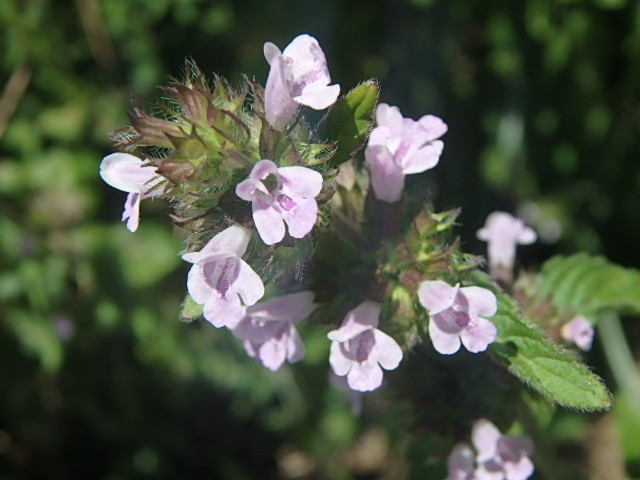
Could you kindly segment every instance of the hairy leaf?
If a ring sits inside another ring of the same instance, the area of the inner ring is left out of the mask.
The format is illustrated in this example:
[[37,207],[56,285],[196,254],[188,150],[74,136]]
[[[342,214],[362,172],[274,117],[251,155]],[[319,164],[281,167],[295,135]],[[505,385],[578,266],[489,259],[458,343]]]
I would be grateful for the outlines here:
[[361,148],[372,127],[372,119],[379,95],[379,86],[376,80],[370,80],[360,84],[336,102],[327,115],[324,122],[323,136],[331,142],[337,141],[336,153],[326,162],[329,167],[336,167],[348,160]]
[[539,392],[549,400],[563,406],[588,411],[609,409],[612,402],[610,393],[600,378],[596,375],[571,352],[562,348],[548,340],[540,329],[523,317],[516,302],[506,294],[498,292],[498,313],[491,318],[498,330],[496,341],[490,345],[490,351],[493,356],[508,367],[509,371],[525,383]]
[[[573,309],[579,313],[587,315],[607,310],[612,310],[624,313],[640,314],[640,271],[613,264],[603,257],[589,255],[584,253],[568,256],[557,256],[552,258],[544,264],[541,275],[539,295],[544,298],[550,298],[555,305]],[[597,315],[593,315],[594,321]]]

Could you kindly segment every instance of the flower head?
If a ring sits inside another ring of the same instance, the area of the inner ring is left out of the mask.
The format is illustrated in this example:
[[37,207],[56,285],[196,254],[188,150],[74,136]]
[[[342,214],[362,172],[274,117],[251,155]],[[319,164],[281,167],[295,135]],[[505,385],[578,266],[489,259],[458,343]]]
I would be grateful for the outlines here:
[[429,332],[434,347],[440,354],[451,354],[457,352],[461,342],[471,353],[476,353],[486,350],[487,346],[495,340],[497,330],[494,324],[482,317],[489,317],[495,314],[497,310],[497,300],[494,294],[489,290],[476,286],[460,288],[459,284],[452,286],[442,281],[426,281],[421,283],[418,292],[419,301],[430,313]]
[[275,44],[267,41],[264,45],[264,55],[270,66],[270,70],[265,89],[265,112],[266,118],[270,125],[277,130],[284,130],[299,106],[304,105],[317,110],[325,109],[335,102],[339,94],[340,89],[339,85],[328,85],[331,81],[325,56],[316,39],[305,34],[298,36],[281,52]]
[[117,189],[128,193],[121,221],[127,220],[127,227],[132,233],[137,230],[139,223],[139,210],[141,199],[162,195],[163,191],[161,184],[166,180],[158,174],[155,167],[146,164],[139,158],[126,153],[113,153],[103,158],[100,167],[100,175],[107,184]]
[[561,331],[561,335],[564,340],[575,344],[579,348],[584,351],[587,351],[591,349],[594,333],[593,325],[583,316],[577,316],[569,322],[562,326]]
[[195,302],[199,304],[204,304],[203,316],[216,327],[235,327],[243,316],[243,308],[240,301],[240,296],[246,305],[254,305],[264,294],[264,286],[259,276],[241,257],[246,250],[251,235],[248,230],[234,224],[213,237],[201,251],[182,255],[182,259],[193,264],[188,275],[187,286],[189,293]]
[[380,305],[370,301],[365,301],[348,313],[339,329],[329,332],[328,337],[332,341],[329,360],[335,374],[339,376],[347,376],[347,381],[350,388],[357,391],[372,391],[381,385],[383,377],[382,369],[393,370],[398,366],[403,356],[401,348],[394,339],[376,328],[378,324],[380,312]]
[[290,235],[295,238],[302,238],[310,232],[317,219],[318,206],[315,197],[321,192],[323,179],[321,174],[311,169],[299,166],[277,167],[275,163],[269,160],[260,160],[253,168],[248,178],[237,185],[236,193],[240,198],[252,202],[253,218],[258,232],[265,243],[271,245],[282,240],[285,233],[284,223],[286,222]]
[[376,110],[376,121],[377,125],[372,131],[365,152],[365,158],[370,167],[372,186],[377,199],[390,203],[400,200],[404,184],[405,175],[423,172],[436,166],[443,149],[443,142],[437,139],[446,133],[447,125],[438,117],[431,115],[426,115],[417,120],[402,117],[399,108],[380,103]]
[[533,444],[528,437],[503,435],[492,423],[484,418],[475,422],[472,431],[472,442],[477,452],[476,460],[478,464],[476,474],[478,479],[515,480],[526,480],[533,474],[534,466],[529,457],[533,451]]
[[532,244],[537,238],[535,232],[530,228],[525,225],[523,220],[517,218],[506,212],[497,211],[492,213],[488,216],[484,227],[477,231],[476,235],[478,239],[488,242],[488,253],[490,269],[494,277],[500,278],[505,276],[498,273],[500,268],[506,269],[508,273],[506,278],[510,278],[515,258],[515,250],[517,244]]
[[244,316],[233,330],[233,334],[237,337],[244,340],[244,345],[248,354],[270,370],[275,371],[281,367],[286,359],[293,364],[302,359],[305,351],[304,346],[295,327],[301,320],[309,316],[316,306],[313,302],[314,294],[308,290],[282,296],[248,307]]

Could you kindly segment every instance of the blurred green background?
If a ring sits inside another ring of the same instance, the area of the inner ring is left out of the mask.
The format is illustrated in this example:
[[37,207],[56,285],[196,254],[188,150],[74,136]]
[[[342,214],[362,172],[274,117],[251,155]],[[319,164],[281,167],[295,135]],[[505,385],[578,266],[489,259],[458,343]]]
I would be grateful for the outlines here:
[[[248,359],[237,339],[202,322],[183,324],[177,320],[188,268],[179,259],[181,235],[169,225],[162,201],[144,202],[141,228],[133,235],[119,221],[125,194],[103,184],[98,175],[99,160],[111,151],[109,132],[127,123],[131,95],[149,111],[168,75],[180,76],[185,59],[192,59],[204,70],[237,81],[243,73],[264,83],[268,70],[261,48],[266,40],[283,47],[299,32],[317,36],[327,56],[333,80],[346,92],[366,78],[377,77],[382,85],[381,100],[399,106],[405,116],[440,115],[449,124],[445,150],[430,187],[438,209],[462,206],[460,234],[468,252],[485,253],[474,234],[490,211],[500,209],[520,214],[539,232],[540,243],[521,250],[524,265],[535,265],[554,253],[581,250],[604,255],[626,266],[640,267],[638,135],[640,128],[640,2],[625,0],[536,0],[475,2],[471,0],[326,0],[322,2],[283,0],[1,0],[0,5],[0,335],[0,479],[277,479],[362,479],[443,478],[422,473],[433,460],[428,446],[408,448],[409,414],[390,406],[384,395],[372,394],[362,418],[354,418],[342,393],[327,387],[327,345],[321,333],[303,332],[309,353],[302,365],[272,374]],[[559,414],[550,435],[559,452],[582,461],[575,478],[640,478],[640,423],[633,409],[639,398],[625,399],[608,415]],[[598,344],[587,360],[616,388]],[[636,359],[640,356],[640,327],[626,320],[625,333]]]

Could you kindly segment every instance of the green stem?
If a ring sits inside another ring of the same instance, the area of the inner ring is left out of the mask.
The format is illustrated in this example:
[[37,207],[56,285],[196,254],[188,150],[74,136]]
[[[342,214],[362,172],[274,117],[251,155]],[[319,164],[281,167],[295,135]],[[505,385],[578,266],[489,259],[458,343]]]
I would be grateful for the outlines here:
[[[611,369],[613,376],[621,391],[630,399],[636,399],[640,398],[640,377],[632,354],[626,341],[624,332],[618,315],[611,313],[605,313],[600,315],[597,323],[599,336],[606,357]],[[636,402],[631,402],[632,408],[640,419],[640,403]]]

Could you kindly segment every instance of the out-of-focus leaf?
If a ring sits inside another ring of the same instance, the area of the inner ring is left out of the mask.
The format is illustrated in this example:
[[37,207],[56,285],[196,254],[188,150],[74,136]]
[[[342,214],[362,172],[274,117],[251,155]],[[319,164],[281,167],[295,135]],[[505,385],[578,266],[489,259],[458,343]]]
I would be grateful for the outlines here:
[[120,251],[120,261],[122,270],[129,284],[134,287],[145,287],[154,284],[177,267],[180,262],[178,254],[180,247],[178,241],[172,237],[170,232],[157,225],[142,223],[139,229],[134,233],[129,232],[123,224],[114,225],[112,232],[114,243]]
[[202,316],[204,304],[197,304],[189,294],[187,294],[181,306],[180,311],[180,319],[185,322],[190,322],[196,320]]
[[539,295],[544,298],[549,298],[558,306],[573,309],[577,312],[589,316],[590,320],[595,321],[597,316],[593,314],[605,311],[614,311],[624,313],[640,314],[640,271],[619,266],[602,257],[580,253],[569,257],[561,256],[553,257],[543,265],[539,291]]

